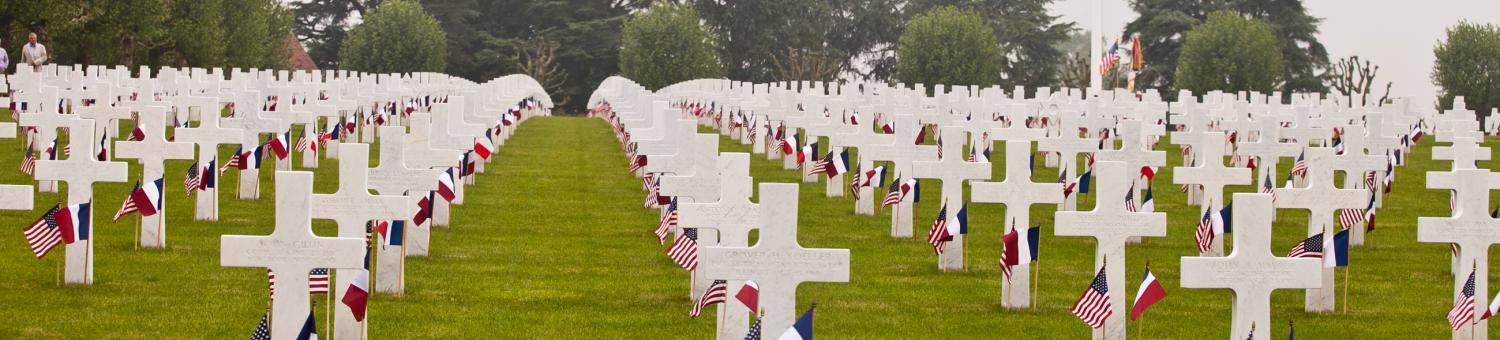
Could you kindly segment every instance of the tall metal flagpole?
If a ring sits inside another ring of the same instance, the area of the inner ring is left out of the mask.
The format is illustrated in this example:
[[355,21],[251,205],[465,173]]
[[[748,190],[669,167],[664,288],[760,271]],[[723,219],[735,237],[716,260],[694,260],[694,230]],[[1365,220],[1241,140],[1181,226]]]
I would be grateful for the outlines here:
[[[1103,41],[1103,26],[1102,22],[1103,10],[1103,0],[1092,0],[1091,16],[1092,22],[1089,40],[1090,57],[1088,65],[1097,65],[1103,58],[1103,53],[1102,49]],[[1088,92],[1088,96],[1095,96],[1102,88],[1102,76],[1098,69],[1090,68],[1089,72],[1090,76],[1090,87]]]

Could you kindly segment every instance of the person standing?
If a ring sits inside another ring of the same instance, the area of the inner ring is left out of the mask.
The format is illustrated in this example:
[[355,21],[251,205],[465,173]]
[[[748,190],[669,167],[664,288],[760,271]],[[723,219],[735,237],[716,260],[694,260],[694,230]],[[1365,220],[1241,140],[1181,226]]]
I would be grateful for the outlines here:
[[22,55],[22,62],[32,66],[35,71],[40,71],[40,67],[48,60],[48,56],[47,51],[44,45],[37,43],[37,35],[31,32],[28,36],[28,44],[23,46]]
[[0,43],[0,75],[7,74],[10,62],[8,55],[8,51],[3,47],[3,43]]

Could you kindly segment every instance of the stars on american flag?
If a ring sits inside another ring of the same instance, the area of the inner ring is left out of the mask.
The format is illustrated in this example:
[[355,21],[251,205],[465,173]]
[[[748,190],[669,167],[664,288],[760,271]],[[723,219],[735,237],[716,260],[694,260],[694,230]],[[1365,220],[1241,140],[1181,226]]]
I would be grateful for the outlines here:
[[1324,233],[1319,233],[1301,241],[1290,250],[1287,257],[1294,258],[1322,258],[1324,249],[1323,241],[1324,237]]

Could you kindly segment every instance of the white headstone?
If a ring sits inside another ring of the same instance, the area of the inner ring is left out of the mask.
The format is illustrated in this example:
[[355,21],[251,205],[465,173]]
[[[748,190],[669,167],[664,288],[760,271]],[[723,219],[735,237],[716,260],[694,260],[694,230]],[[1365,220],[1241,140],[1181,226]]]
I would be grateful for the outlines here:
[[800,314],[796,307],[796,288],[803,282],[847,282],[849,278],[849,254],[847,249],[809,249],[801,247],[797,241],[798,186],[794,184],[777,183],[772,184],[762,183],[759,190],[761,223],[758,242],[753,247],[703,247],[699,253],[700,274],[710,279],[741,280],[754,280],[760,289],[760,305],[765,314],[761,329],[777,331],[789,328]]
[[[405,197],[394,195],[373,195],[369,193],[368,178],[368,145],[355,143],[338,143],[340,150],[338,190],[335,194],[312,194],[312,218],[334,220],[338,227],[338,235],[342,238],[358,238],[364,235],[367,222],[374,220],[399,220],[411,217],[414,210]],[[367,323],[355,321],[346,304],[335,304],[334,339],[360,339]],[[335,300],[341,300],[357,273],[366,269],[338,269],[335,275]],[[367,312],[365,321],[370,320]]]
[[1133,181],[1127,173],[1125,164],[1121,162],[1097,162],[1095,168],[1100,181],[1094,210],[1086,212],[1062,211],[1056,213],[1055,233],[1060,236],[1086,236],[1096,238],[1095,264],[1092,268],[1104,267],[1107,278],[1109,297],[1112,303],[1113,314],[1105,320],[1103,329],[1093,329],[1093,339],[1126,339],[1126,301],[1125,244],[1133,237],[1151,236],[1156,237],[1166,236],[1166,214],[1157,212],[1130,212],[1125,209],[1124,196],[1133,189],[1127,184]]
[[[1174,183],[1197,185],[1201,187],[1205,198],[1200,205],[1200,211],[1196,216],[1202,216],[1206,212],[1223,208],[1227,204],[1223,199],[1223,190],[1226,185],[1245,185],[1251,183],[1250,170],[1246,168],[1225,166],[1223,148],[1218,146],[1225,140],[1224,132],[1208,132],[1199,135],[1202,139],[1200,147],[1195,148],[1201,157],[1197,160],[1198,166],[1174,168]],[[1202,256],[1219,256],[1223,254],[1223,235],[1216,235],[1208,252],[1199,254]]]
[[[942,129],[941,140],[944,157],[935,162],[921,161],[913,162],[913,178],[941,180],[942,185],[940,202],[947,205],[950,224],[964,202],[964,185],[967,180],[976,180],[989,179],[991,175],[990,162],[969,162],[965,159],[964,146],[966,132],[958,126],[949,126]],[[945,251],[939,256],[938,267],[942,270],[964,270],[964,235],[955,233],[945,247]]]
[[[1337,188],[1334,183],[1333,149],[1324,147],[1307,148],[1306,159],[1308,166],[1308,185],[1304,188],[1279,188],[1275,190],[1277,197],[1274,204],[1277,208],[1305,209],[1309,211],[1306,236],[1324,233],[1324,250],[1332,246],[1333,235],[1339,230],[1331,223],[1340,209],[1362,209],[1366,207],[1368,194],[1365,190]],[[1334,268],[1324,268],[1321,289],[1312,289],[1306,292],[1306,310],[1310,312],[1331,311],[1335,309]],[[1240,213],[1236,207],[1235,216]]]
[[1180,269],[1182,288],[1227,288],[1234,291],[1232,326],[1229,339],[1247,339],[1253,325],[1264,325],[1267,329],[1271,325],[1270,304],[1271,293],[1276,289],[1317,288],[1321,279],[1321,261],[1317,259],[1301,258],[1280,258],[1270,253],[1271,224],[1269,213],[1272,209],[1269,194],[1260,194],[1239,193],[1232,196],[1236,205],[1232,223],[1236,229],[1233,250],[1227,257],[1182,257]]
[[[93,184],[100,182],[122,182],[127,180],[128,165],[122,162],[101,162],[94,157],[96,150],[94,120],[76,120],[66,126],[69,132],[69,146],[72,150],[72,155],[63,160],[40,160],[36,162],[35,174],[38,180],[53,180],[66,183],[68,188],[67,201],[69,205],[93,202]],[[67,283],[92,284],[93,272],[93,228],[89,228],[88,237],[66,246],[66,260],[64,280]],[[86,218],[92,220],[94,211],[99,211],[102,207],[95,205]]]
[[[971,184],[971,201],[979,203],[1000,203],[1005,205],[1005,216],[1003,221],[1018,228],[1025,228],[1030,225],[1029,212],[1032,205],[1041,204],[1059,204],[1063,201],[1062,183],[1039,183],[1031,181],[1031,141],[1006,141],[1005,168],[1005,179],[1000,182],[976,182]],[[1018,264],[1012,268],[1013,274],[1009,280],[1002,280],[1002,291],[1008,294],[1002,301],[1002,306],[1010,308],[1025,308],[1030,306],[1030,252],[1021,251],[1019,255]],[[1025,238],[1018,238],[1019,249],[1029,249],[1029,241]]]
[[[165,138],[165,108],[156,106],[140,107],[136,124],[143,132],[144,138],[140,141],[122,141],[116,143],[116,156],[120,158],[137,159],[142,168],[140,180],[143,186],[157,179],[164,179],[164,160],[169,159],[193,159],[193,144],[182,142],[168,142]],[[153,216],[140,216],[140,246],[148,248],[164,248],[166,240],[166,223],[167,193],[173,191],[163,188],[160,198],[161,206]]]
[[[1458,260],[1461,270],[1454,277],[1454,296],[1459,297],[1471,270],[1476,277],[1474,291],[1476,316],[1482,315],[1488,303],[1488,249],[1493,245],[1500,242],[1500,220],[1491,218],[1486,211],[1490,203],[1490,191],[1500,187],[1500,175],[1483,169],[1464,169],[1451,172],[1428,172],[1427,179],[1429,188],[1454,190],[1456,203],[1452,217],[1418,217],[1418,241],[1458,245]],[[1453,332],[1452,339],[1487,339],[1487,321],[1475,317],[1476,322],[1464,326]]]
[[316,268],[363,268],[365,242],[359,237],[317,237],[311,230],[311,205],[309,201],[312,193],[313,175],[306,172],[277,172],[276,177],[276,227],[270,236],[225,235],[221,237],[221,265],[228,267],[266,267],[278,275],[273,287],[276,293],[273,298],[271,331],[273,339],[295,339],[309,313],[307,273]]

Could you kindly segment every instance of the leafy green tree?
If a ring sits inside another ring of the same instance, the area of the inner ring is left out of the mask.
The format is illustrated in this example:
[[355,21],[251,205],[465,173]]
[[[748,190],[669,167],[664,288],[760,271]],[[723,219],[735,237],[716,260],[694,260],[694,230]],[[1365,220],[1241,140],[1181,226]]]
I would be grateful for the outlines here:
[[447,50],[447,38],[435,18],[427,14],[419,4],[412,0],[388,0],[364,17],[364,21],[351,29],[340,51],[340,69],[379,73],[442,72],[446,66]]
[[339,51],[351,25],[350,20],[358,15],[362,15],[380,5],[381,0],[300,0],[288,3],[295,17],[295,33],[306,46],[310,58],[321,68],[334,69],[338,67]]
[[1140,16],[1126,25],[1124,36],[1140,33],[1146,65],[1137,78],[1138,87],[1159,89],[1168,99],[1175,98],[1174,92],[1179,53],[1188,32],[1204,22],[1212,12],[1228,10],[1260,20],[1268,25],[1277,39],[1276,45],[1282,55],[1283,64],[1284,96],[1289,96],[1294,92],[1326,92],[1318,71],[1329,66],[1329,59],[1326,49],[1316,38],[1321,19],[1310,16],[1300,0],[1131,0],[1131,6]]
[[896,71],[896,77],[899,81],[910,84],[920,83],[929,85],[942,84],[953,86],[974,85],[985,87],[993,85],[1000,74],[999,60],[1000,48],[995,36],[978,13],[949,6],[934,8],[926,14],[914,18],[906,26],[906,30],[898,43]]
[[689,6],[658,2],[650,10],[636,14],[624,23],[619,65],[622,75],[638,82],[649,89],[655,90],[675,83],[694,79],[723,77],[713,38],[702,25],[695,9]]
[[1276,45],[1276,39],[1268,26],[1258,20],[1248,19],[1227,10],[1210,14],[1209,19],[1202,25],[1189,31],[1178,61],[1176,73],[1176,89],[1186,89],[1198,94],[1216,90],[1228,92],[1253,91],[1268,93],[1276,90],[1283,76],[1283,63]]
[[1456,96],[1463,96],[1467,108],[1474,111],[1482,117],[1493,108],[1500,107],[1500,27],[1492,24],[1478,24],[1465,21],[1447,29],[1447,39],[1434,48],[1435,61],[1431,77],[1434,84],[1440,88],[1439,105],[1442,109],[1451,109]]
[[[894,44],[904,21],[900,14],[904,0],[767,0],[745,1],[691,0],[716,38],[727,76],[733,79],[761,82],[784,80],[808,80],[831,81],[839,73],[857,71],[852,62],[863,55],[871,59],[888,58],[894,66],[894,58],[883,57],[880,53],[893,51],[895,47],[877,48],[883,44]],[[833,72],[803,72],[796,69],[831,69]],[[890,77],[886,71],[881,77]]]

